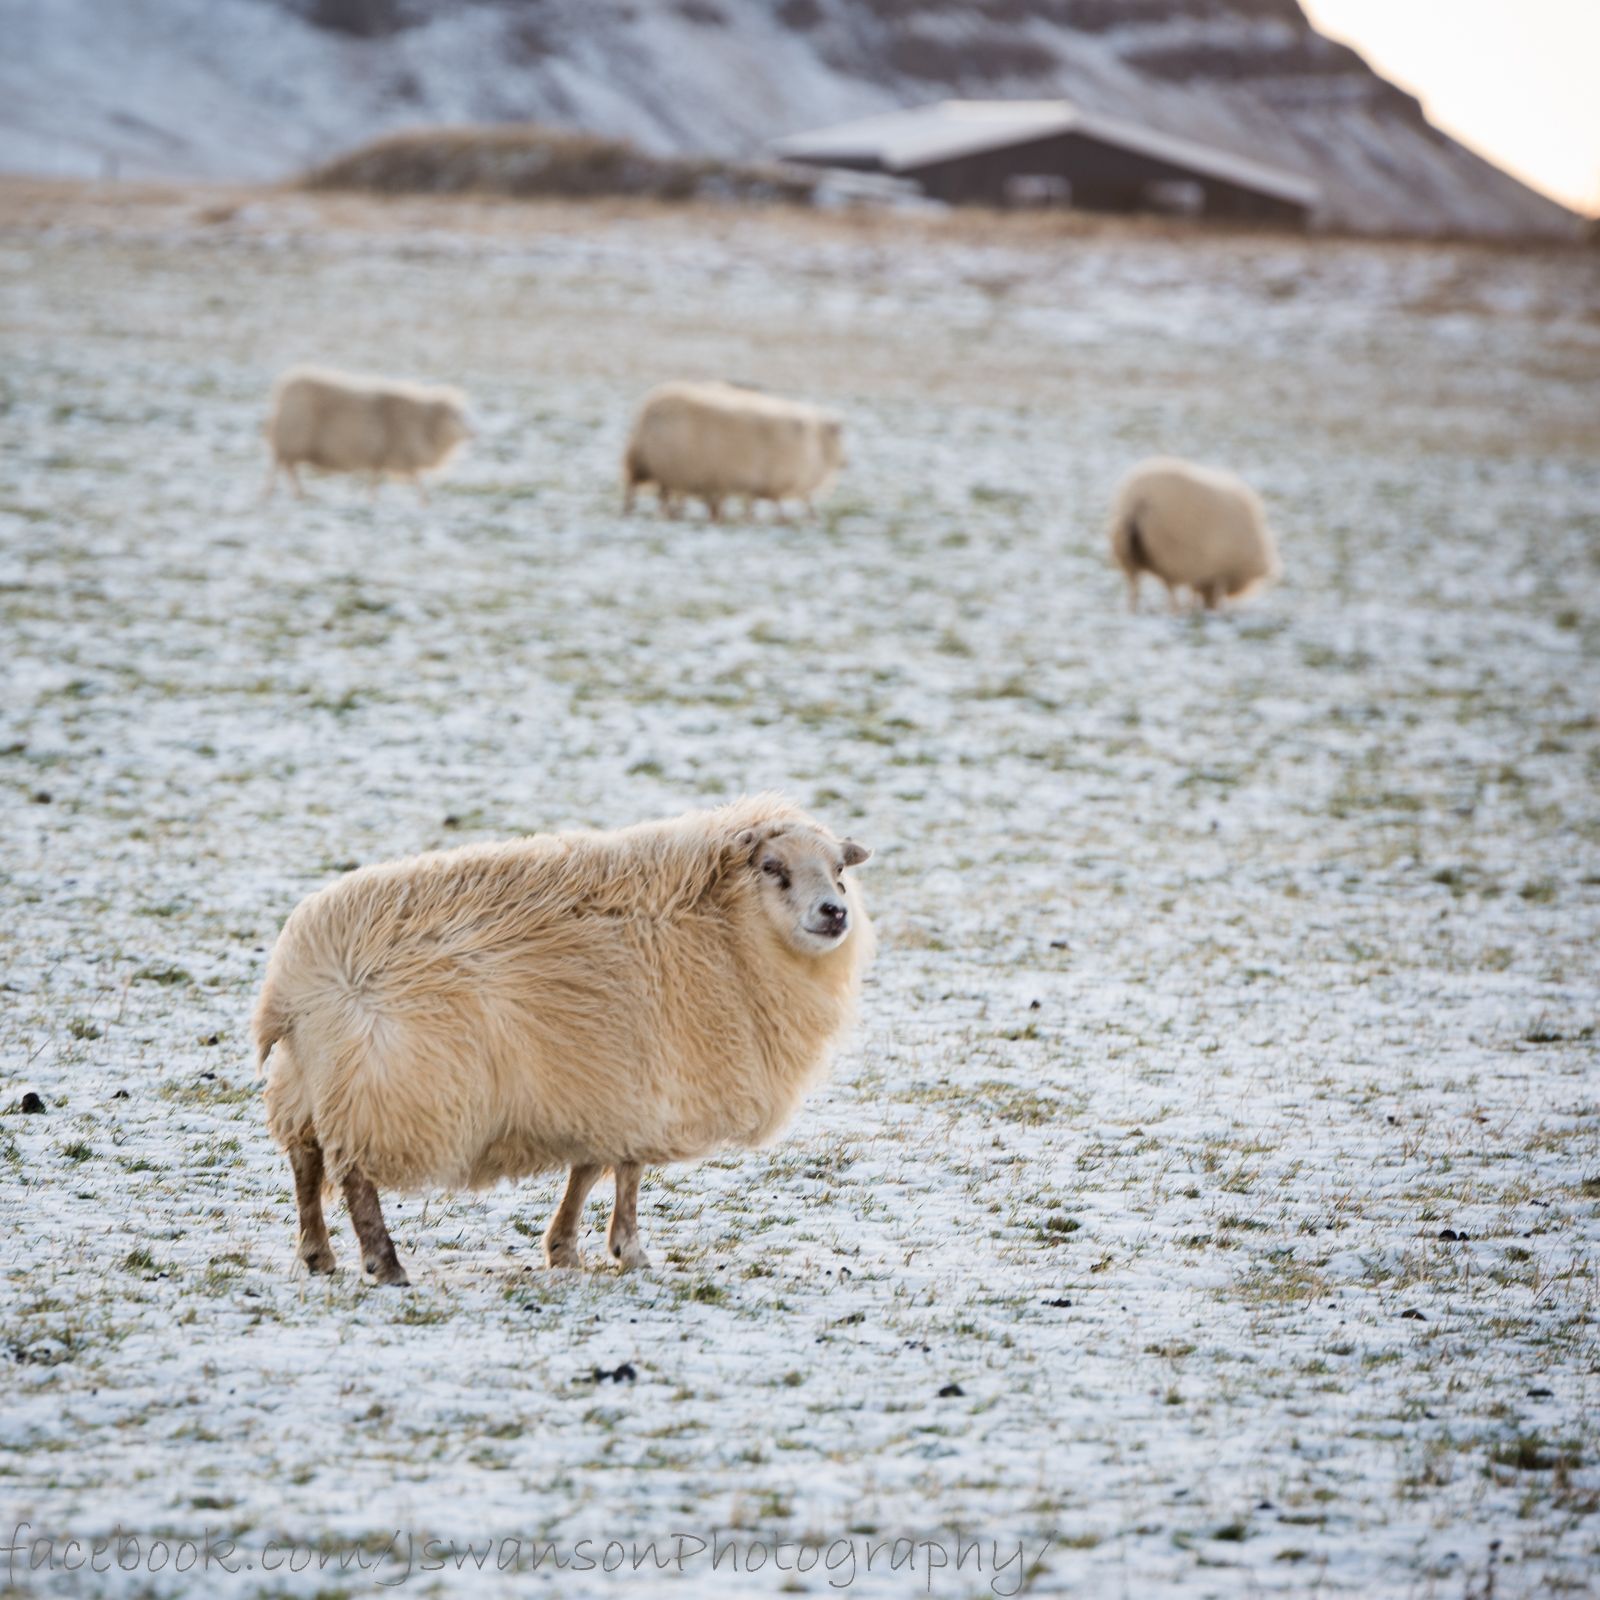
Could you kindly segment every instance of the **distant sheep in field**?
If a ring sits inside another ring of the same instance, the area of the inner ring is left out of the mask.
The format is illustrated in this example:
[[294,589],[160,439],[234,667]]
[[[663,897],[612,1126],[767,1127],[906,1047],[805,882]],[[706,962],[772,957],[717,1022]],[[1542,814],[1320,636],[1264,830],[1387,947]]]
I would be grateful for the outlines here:
[[325,1181],[342,1186],[367,1269],[380,1284],[408,1282],[382,1217],[379,1188],[475,1187],[567,1166],[566,1192],[543,1240],[547,1266],[581,1267],[577,1233],[586,1195],[607,1167],[617,1186],[607,1248],[623,1268],[649,1265],[638,1239],[636,1212],[640,1168],[768,1142],[786,1125],[849,1025],[874,935],[848,871],[871,855],[776,796],[763,796],[611,832],[567,832],[435,852],[355,871],[300,902],[274,947],[252,1025],[260,1064],[270,1063],[265,1093],[268,1127],[293,1167],[299,1213],[299,1255],[313,1273],[335,1267],[321,1204]]
[[286,471],[298,496],[304,493],[297,469],[300,464],[366,475],[374,493],[384,475],[409,479],[426,500],[420,474],[443,465],[470,435],[464,395],[458,389],[357,376],[314,367],[297,367],[285,373],[276,384],[266,433],[273,455],[266,491],[270,496],[280,470]]
[[1188,587],[1196,604],[1212,609],[1280,576],[1281,567],[1260,499],[1250,487],[1232,474],[1167,457],[1146,461],[1127,478],[1117,494],[1109,533],[1112,555],[1127,579],[1129,609],[1137,610],[1139,574],[1149,571],[1163,582],[1176,609],[1178,588]]
[[638,488],[654,485],[662,508],[676,516],[680,497],[702,498],[713,521],[719,518],[724,500],[742,498],[747,516],[756,500],[801,500],[810,511],[813,497],[827,487],[843,465],[842,424],[837,416],[821,408],[727,382],[671,382],[651,391],[640,408],[623,458],[624,511],[632,511]]

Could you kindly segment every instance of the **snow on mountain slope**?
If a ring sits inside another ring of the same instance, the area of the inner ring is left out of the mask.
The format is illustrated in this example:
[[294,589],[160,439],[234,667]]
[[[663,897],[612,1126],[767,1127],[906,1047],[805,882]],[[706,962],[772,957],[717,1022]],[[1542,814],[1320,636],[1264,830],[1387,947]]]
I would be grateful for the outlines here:
[[150,0],[136,9],[118,0],[0,0],[0,25],[11,46],[0,60],[0,169],[58,174],[275,179],[387,129],[429,122],[536,120],[628,137],[654,150],[751,156],[782,134],[945,96],[1070,96],[1093,108],[1263,158],[1314,178],[1323,188],[1325,221],[1377,230],[1543,233],[1571,231],[1570,215],[1429,126],[1414,100],[1372,72],[1356,54],[1312,31],[1295,0],[710,0]]

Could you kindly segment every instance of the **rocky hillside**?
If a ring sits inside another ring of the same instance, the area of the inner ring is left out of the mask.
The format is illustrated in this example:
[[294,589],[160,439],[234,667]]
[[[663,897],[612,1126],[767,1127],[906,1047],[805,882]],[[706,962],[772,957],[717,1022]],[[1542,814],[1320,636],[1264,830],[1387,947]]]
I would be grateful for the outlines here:
[[120,0],[0,0],[0,167],[21,172],[276,178],[387,129],[423,122],[534,120],[630,138],[653,151],[750,157],[781,134],[940,97],[1060,96],[1256,156],[1315,178],[1324,189],[1324,221],[1361,228],[1505,234],[1571,231],[1571,216],[1431,127],[1415,100],[1373,72],[1357,54],[1316,34],[1294,0],[528,0],[146,0],[136,8]]

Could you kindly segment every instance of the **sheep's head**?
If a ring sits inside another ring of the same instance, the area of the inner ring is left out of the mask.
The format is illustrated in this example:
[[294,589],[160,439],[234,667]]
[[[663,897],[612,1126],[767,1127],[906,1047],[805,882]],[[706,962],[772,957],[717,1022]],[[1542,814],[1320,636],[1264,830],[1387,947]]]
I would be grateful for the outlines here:
[[450,453],[472,437],[472,430],[461,403],[454,400],[435,400],[427,405],[427,424],[432,444],[440,454]]
[[743,870],[753,876],[758,902],[780,936],[792,948],[804,954],[824,954],[843,944],[853,931],[852,892],[847,870],[867,861],[872,851],[851,839],[840,840],[815,825],[803,823],[776,823],[743,830],[734,842]]
[[841,419],[826,416],[821,425],[822,457],[830,476],[839,472],[845,464]]

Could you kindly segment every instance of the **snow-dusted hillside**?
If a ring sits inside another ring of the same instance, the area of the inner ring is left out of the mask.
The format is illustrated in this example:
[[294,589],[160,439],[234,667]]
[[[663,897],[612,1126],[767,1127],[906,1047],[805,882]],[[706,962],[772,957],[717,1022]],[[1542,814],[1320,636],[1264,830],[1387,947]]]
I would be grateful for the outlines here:
[[1567,231],[1569,215],[1430,127],[1413,100],[1377,76],[1353,53],[1313,32],[1294,0],[980,0],[962,5],[865,0],[148,0],[136,7],[119,0],[0,0],[0,169],[56,174],[276,178],[381,131],[420,122],[533,119],[634,138],[651,149],[743,156],[759,153],[771,139],[832,121],[947,96],[1060,95],[1301,170],[1323,186],[1327,221],[1367,228],[1512,233]]

